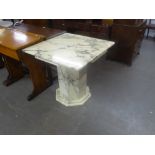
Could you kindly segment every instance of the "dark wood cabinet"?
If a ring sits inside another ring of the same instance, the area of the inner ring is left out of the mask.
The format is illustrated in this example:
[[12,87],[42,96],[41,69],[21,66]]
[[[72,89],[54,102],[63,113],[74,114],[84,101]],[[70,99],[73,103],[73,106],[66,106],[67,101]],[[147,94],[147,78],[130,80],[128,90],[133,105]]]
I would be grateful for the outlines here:
[[136,25],[134,26],[141,24],[143,21],[143,19],[114,19],[113,22],[113,24],[117,24],[126,25]]
[[24,19],[24,23],[27,24],[29,24],[41,27],[49,27],[49,20],[47,19]]
[[109,27],[105,24],[102,23],[102,20],[86,19],[55,19],[50,21],[51,25],[53,28],[57,28],[65,30],[70,33],[80,34],[83,35],[93,37],[105,39],[108,39],[109,31]]
[[24,19],[24,23],[27,24],[35,25],[36,26],[47,27],[59,29],[64,30],[70,33],[72,33],[84,35],[92,37],[100,38],[105,39],[109,39],[109,26],[101,19]]
[[113,60],[119,61],[125,63],[129,65],[132,65],[133,58],[138,54],[139,54],[141,44],[144,34],[146,27],[146,21],[144,20],[114,20],[112,27],[111,34],[111,40],[115,41],[115,45],[110,49],[107,55],[107,58]]
[[54,28],[65,30],[66,29],[65,26],[66,28],[65,24],[65,20],[63,19],[52,19],[54,20],[50,20],[50,25],[53,29]]

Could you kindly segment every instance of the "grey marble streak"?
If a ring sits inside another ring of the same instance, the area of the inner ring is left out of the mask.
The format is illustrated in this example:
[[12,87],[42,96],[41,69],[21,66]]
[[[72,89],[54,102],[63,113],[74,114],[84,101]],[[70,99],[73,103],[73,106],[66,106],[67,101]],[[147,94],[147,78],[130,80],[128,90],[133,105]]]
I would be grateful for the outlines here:
[[63,66],[74,68],[78,70],[82,68],[88,64],[89,62],[93,62],[99,58],[101,56],[106,53],[107,49],[111,47],[114,43],[115,42],[105,40],[88,37],[84,36],[67,33],[58,36],[47,40],[32,46],[25,49],[23,51],[27,53],[35,56],[36,58],[49,63],[57,65],[65,65]]

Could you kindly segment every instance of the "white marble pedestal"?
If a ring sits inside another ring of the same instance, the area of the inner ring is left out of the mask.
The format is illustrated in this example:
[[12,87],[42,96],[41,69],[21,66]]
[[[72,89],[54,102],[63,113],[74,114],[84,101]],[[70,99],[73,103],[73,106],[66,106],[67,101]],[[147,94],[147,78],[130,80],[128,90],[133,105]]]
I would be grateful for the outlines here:
[[80,70],[75,70],[74,68],[70,68],[62,66],[58,65],[60,66],[57,66],[58,76],[59,83],[59,87],[56,91],[56,100],[66,106],[72,106],[81,105],[85,103],[89,98],[91,95],[89,91],[89,87],[87,85],[87,68],[85,67]]
[[58,36],[42,42],[38,44],[34,45],[23,50],[23,51],[27,53],[35,56],[35,58],[53,65],[57,66],[59,84],[59,88],[56,91],[56,100],[62,104],[66,106],[70,106],[81,105],[85,103],[91,95],[89,91],[89,87],[87,85],[87,67],[89,63],[92,63],[98,59],[105,54],[110,47],[113,46],[114,42],[84,36],[67,33]]

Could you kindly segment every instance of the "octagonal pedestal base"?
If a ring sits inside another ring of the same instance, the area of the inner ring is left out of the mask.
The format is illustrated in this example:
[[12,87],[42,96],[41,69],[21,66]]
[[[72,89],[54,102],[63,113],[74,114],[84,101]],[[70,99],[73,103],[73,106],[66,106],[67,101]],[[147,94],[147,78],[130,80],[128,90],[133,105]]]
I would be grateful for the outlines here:
[[86,94],[84,94],[81,98],[74,100],[73,100],[69,98],[68,100],[62,96],[60,94],[60,90],[59,87],[56,91],[56,100],[62,104],[66,106],[74,106],[83,105],[91,96],[91,94],[89,90],[89,87],[87,87],[86,90]]

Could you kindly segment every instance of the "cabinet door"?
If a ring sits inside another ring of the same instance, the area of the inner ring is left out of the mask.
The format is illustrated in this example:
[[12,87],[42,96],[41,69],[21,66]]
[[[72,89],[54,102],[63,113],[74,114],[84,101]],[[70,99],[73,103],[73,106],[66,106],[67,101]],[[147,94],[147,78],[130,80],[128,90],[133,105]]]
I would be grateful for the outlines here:
[[49,21],[51,21],[52,28],[53,27],[54,28],[61,29],[65,30],[66,29],[65,20],[63,19],[54,19]]

